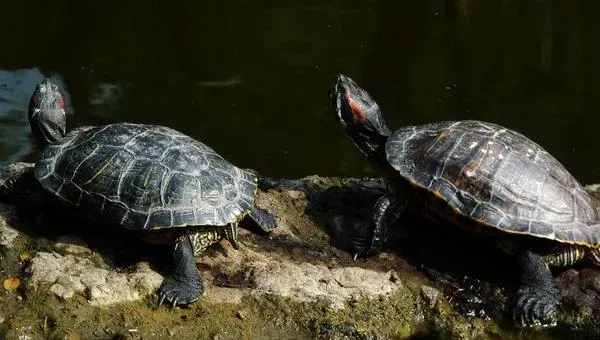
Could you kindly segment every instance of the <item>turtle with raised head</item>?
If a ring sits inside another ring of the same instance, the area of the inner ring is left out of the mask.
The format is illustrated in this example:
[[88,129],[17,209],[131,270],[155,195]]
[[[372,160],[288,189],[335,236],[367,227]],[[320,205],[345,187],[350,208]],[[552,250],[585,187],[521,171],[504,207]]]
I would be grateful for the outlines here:
[[367,92],[346,76],[338,75],[330,91],[331,106],[355,145],[375,164],[385,172],[390,192],[379,199],[373,209],[372,228],[353,240],[355,251],[361,255],[381,248],[387,227],[406,211],[418,212],[447,224],[452,223],[466,230],[494,237],[503,250],[515,255],[520,268],[520,279],[514,301],[513,317],[520,326],[555,324],[559,292],[549,268],[567,266],[585,259],[596,265],[600,265],[600,220],[588,194],[564,166],[541,147],[520,133],[492,123],[473,120],[439,122],[416,126],[408,126],[391,132],[385,124],[380,108]]
[[251,219],[266,233],[276,227],[276,220],[269,212],[255,206],[257,179],[255,174],[232,165],[208,146],[180,132],[164,126],[124,123],[78,128],[66,133],[65,100],[58,87],[47,79],[36,86],[29,103],[29,121],[36,140],[43,151],[34,168],[35,177],[42,187],[65,205],[76,208],[76,212],[98,222],[135,231],[143,240],[174,244],[171,273],[164,280],[158,291],[158,303],[188,304],[198,299],[204,291],[202,279],[195,265],[195,257],[211,245],[225,238],[238,250],[237,231],[238,223],[247,216]]

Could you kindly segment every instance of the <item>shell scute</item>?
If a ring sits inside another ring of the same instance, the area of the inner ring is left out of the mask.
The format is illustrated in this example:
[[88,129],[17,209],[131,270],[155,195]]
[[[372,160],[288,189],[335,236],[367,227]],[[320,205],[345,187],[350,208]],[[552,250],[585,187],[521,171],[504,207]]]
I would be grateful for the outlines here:
[[47,147],[35,167],[35,175],[41,185],[67,203],[79,206],[84,213],[89,212],[103,221],[116,223],[131,229],[149,229],[208,225],[219,226],[231,223],[247,212],[254,204],[257,181],[254,175],[229,163],[208,146],[175,130],[161,126],[123,123],[93,128],[83,128],[72,131],[61,141]]
[[448,205],[473,220],[480,220],[487,226],[508,232],[525,234],[563,242],[593,246],[600,244],[600,224],[597,212],[592,206],[590,198],[573,176],[560,163],[537,144],[521,134],[494,124],[477,121],[460,121],[436,123],[399,129],[390,137],[386,145],[386,155],[389,163],[405,179],[430,192],[432,200],[441,195]]

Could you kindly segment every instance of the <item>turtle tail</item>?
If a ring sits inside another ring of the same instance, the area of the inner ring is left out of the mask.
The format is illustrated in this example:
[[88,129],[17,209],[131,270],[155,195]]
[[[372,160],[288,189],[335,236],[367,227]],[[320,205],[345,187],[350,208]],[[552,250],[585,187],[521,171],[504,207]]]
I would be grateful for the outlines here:
[[589,251],[589,255],[588,256],[592,263],[597,266],[600,266],[600,248],[596,248]]
[[257,207],[252,207],[249,213],[250,218],[257,224],[260,230],[260,234],[266,235],[270,233],[274,229],[278,226],[275,216],[268,211],[264,209]]

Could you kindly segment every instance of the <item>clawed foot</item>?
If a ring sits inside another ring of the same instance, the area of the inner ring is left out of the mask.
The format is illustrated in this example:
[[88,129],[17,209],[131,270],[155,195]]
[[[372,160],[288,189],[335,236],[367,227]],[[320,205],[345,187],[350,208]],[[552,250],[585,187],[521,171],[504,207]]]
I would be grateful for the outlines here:
[[173,276],[170,276],[165,279],[157,292],[158,297],[157,302],[159,308],[164,302],[173,308],[177,305],[184,305],[189,304],[197,300],[203,294],[203,286],[201,282],[192,282],[179,279]]
[[523,286],[517,290],[517,298],[513,316],[515,321],[519,327],[528,327],[532,326],[541,327],[555,326],[557,319],[556,311],[559,301],[556,295],[556,291],[549,292],[547,291],[534,291],[531,287]]
[[516,295],[513,317],[518,327],[528,327],[533,326],[540,327],[555,326],[557,319],[557,307],[559,303],[558,290],[551,273],[548,267],[540,256],[529,251],[520,255],[518,259],[521,267],[521,278]]
[[348,248],[349,252],[354,255],[353,256],[354,261],[359,257],[366,257],[372,254],[378,250],[372,248],[373,229],[368,223],[356,222],[352,227],[350,234]]

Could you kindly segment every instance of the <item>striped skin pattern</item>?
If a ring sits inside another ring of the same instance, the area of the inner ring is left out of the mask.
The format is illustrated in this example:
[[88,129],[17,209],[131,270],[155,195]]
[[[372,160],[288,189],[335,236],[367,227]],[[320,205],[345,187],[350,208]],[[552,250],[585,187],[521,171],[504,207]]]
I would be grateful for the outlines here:
[[35,176],[43,187],[68,203],[78,206],[80,210],[104,221],[137,230],[192,226],[220,226],[239,221],[254,204],[257,182],[256,177],[251,173],[235,167],[206,145],[172,129],[162,126],[121,123],[99,127],[82,128],[71,131],[62,140],[47,147],[35,167]]
[[596,247],[600,244],[600,229],[599,218],[583,188],[559,162],[538,145],[521,134],[494,124],[480,121],[460,121],[435,123],[398,129],[386,143],[386,157],[392,167],[415,186],[423,188],[436,198],[444,201],[459,214],[506,232],[536,236],[565,243]]

